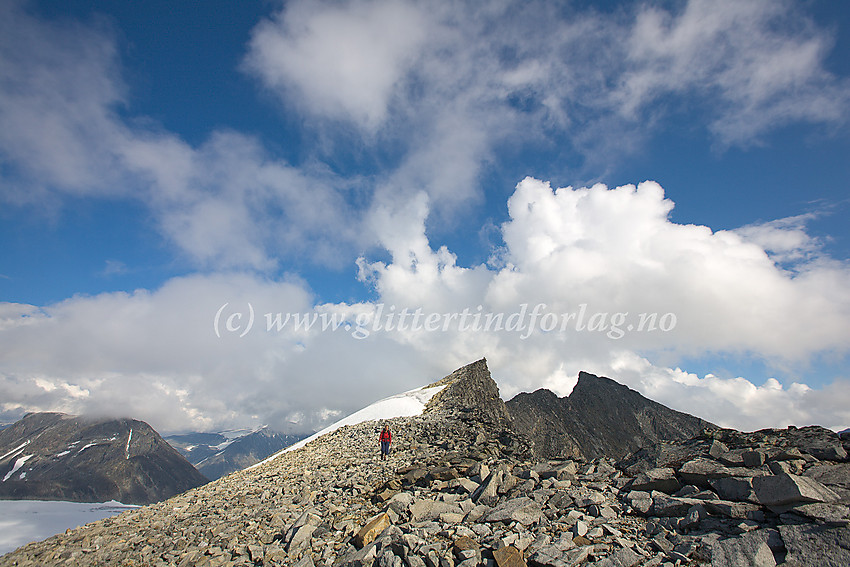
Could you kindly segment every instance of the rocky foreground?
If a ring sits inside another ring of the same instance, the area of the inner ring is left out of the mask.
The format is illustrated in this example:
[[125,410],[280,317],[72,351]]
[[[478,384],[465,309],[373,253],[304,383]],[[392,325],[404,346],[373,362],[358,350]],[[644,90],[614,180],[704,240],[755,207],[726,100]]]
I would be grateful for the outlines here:
[[402,567],[547,566],[787,565],[850,566],[850,469],[846,449],[836,434],[821,428],[771,430],[747,434],[714,428],[686,442],[656,444],[617,463],[607,459],[542,461],[533,458],[528,439],[511,428],[487,375],[480,371],[454,373],[443,382],[448,385],[421,417],[386,419],[394,432],[394,452],[386,462],[379,459],[377,437],[382,421],[344,427],[299,449],[162,502],[31,544],[1,558],[0,565],[164,565],[195,566],[310,565]]

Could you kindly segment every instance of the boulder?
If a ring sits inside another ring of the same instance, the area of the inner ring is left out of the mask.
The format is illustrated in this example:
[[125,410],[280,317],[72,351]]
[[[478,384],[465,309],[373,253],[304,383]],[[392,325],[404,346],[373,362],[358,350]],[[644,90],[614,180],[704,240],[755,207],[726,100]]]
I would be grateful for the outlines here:
[[773,553],[767,543],[758,537],[751,537],[747,535],[740,537],[733,537],[717,541],[711,548],[711,567],[775,567],[776,563]]
[[693,529],[697,528],[702,520],[708,515],[705,507],[701,504],[695,504],[690,508],[685,516],[678,522],[678,527],[683,530]]
[[764,451],[754,450],[748,450],[743,453],[742,456],[744,466],[751,468],[758,467],[762,466],[765,462],[766,458]]
[[354,539],[355,547],[362,548],[376,539],[378,535],[391,525],[389,517],[386,513],[381,513],[372,518],[359,530]]
[[715,439],[712,442],[708,450],[708,455],[715,459],[718,459],[724,454],[728,452],[729,450],[727,446],[721,442]]
[[703,488],[709,488],[710,484],[710,480],[727,477],[738,476],[744,477],[753,476],[754,472],[749,469],[737,467],[729,468],[718,462],[713,460],[700,457],[685,463],[679,468],[678,473],[680,478],[687,483],[696,485]]
[[712,479],[708,482],[712,488],[723,500],[743,501],[758,502],[753,487],[753,478],[727,477],[726,478]]
[[782,473],[784,474],[758,477],[753,479],[753,485],[758,502],[767,506],[780,506],[789,504],[813,502],[834,502],[840,499],[835,493],[820,483],[810,478]]
[[799,525],[782,525],[778,527],[787,551],[786,560],[789,564],[808,565],[816,565],[820,567],[845,567],[850,564],[850,529],[843,527],[833,527],[821,525],[803,524]]
[[515,521],[523,525],[529,525],[539,520],[542,516],[542,510],[538,504],[533,500],[527,497],[519,497],[504,502],[493,509],[483,520],[487,522],[508,521]]
[[449,513],[452,514],[462,514],[463,512],[459,505],[455,503],[422,499],[414,502],[410,509],[411,521],[424,521],[437,519],[443,514]]
[[702,504],[701,500],[690,498],[682,498],[670,496],[659,492],[652,492],[652,499],[653,503],[649,513],[654,516],[667,517],[680,517],[685,516],[692,507],[698,504]]
[[658,467],[639,474],[634,479],[629,487],[632,490],[645,491],[647,492],[658,491],[671,494],[677,491],[681,488],[681,484],[675,475],[675,471],[672,468]]
[[513,546],[507,546],[496,550],[493,553],[494,560],[499,567],[528,567],[522,556],[521,552]]
[[620,548],[611,555],[603,559],[592,564],[595,567],[633,567],[639,564],[642,559],[642,557],[630,549],[628,548]]
[[483,505],[492,506],[496,504],[498,500],[498,489],[503,477],[503,470],[496,470],[491,472],[478,489],[473,493],[472,497],[475,502]]

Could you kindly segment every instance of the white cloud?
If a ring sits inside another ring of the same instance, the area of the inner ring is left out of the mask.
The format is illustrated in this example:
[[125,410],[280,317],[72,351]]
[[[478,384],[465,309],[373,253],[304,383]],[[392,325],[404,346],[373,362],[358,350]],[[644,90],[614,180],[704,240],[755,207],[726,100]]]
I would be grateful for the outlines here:
[[[393,263],[360,261],[364,279],[373,281],[382,301],[395,306],[395,312],[422,307],[425,312],[458,313],[465,309],[516,315],[526,304],[525,321],[529,322],[534,305],[545,304],[547,312],[575,314],[565,332],[544,333],[475,332],[393,333],[393,337],[425,353],[441,353],[453,360],[470,360],[486,354],[506,396],[544,386],[568,395],[579,369],[611,376],[664,403],[725,425],[752,428],[782,423],[822,423],[837,427],[848,419],[845,411],[814,406],[819,391],[790,376],[822,354],[847,355],[844,338],[850,329],[850,271],[845,263],[809,260],[814,240],[800,237],[798,223],[775,223],[771,228],[775,238],[785,243],[785,259],[795,258],[792,271],[777,265],[765,249],[731,231],[712,232],[708,227],[676,224],[668,219],[673,206],[656,182],[645,182],[637,186],[552,189],[549,184],[529,178],[522,181],[509,201],[510,220],[501,227],[505,244],[497,268],[457,266],[455,258],[447,249],[430,250],[422,223],[406,222],[406,233],[385,232]],[[694,356],[747,356],[761,361],[788,385],[769,380],[760,387],[744,378],[697,377],[673,368],[677,361]],[[629,332],[627,324],[638,325],[641,313],[676,316],[670,331]],[[587,325],[593,314],[604,315],[608,328],[592,332]],[[619,326],[622,336],[609,334],[616,313],[627,314]],[[577,329],[578,313],[585,311],[585,328]]]
[[[38,309],[31,306],[0,303],[0,333],[4,348],[0,356],[0,381],[4,417],[20,416],[23,411],[55,410],[76,413],[130,416],[145,420],[163,431],[218,428],[258,425],[257,421],[285,427],[287,415],[302,412],[301,428],[317,426],[342,410],[353,411],[385,394],[387,387],[411,389],[438,372],[434,364],[410,353],[384,336],[365,342],[354,340],[346,330],[322,332],[320,323],[311,330],[296,329],[292,321],[280,331],[267,329],[266,313],[309,315],[314,312],[313,297],[298,283],[267,280],[254,274],[234,273],[171,279],[158,290],[80,296]],[[249,302],[256,315],[253,330],[242,338],[225,327],[244,329],[248,322]],[[221,308],[222,314],[216,336],[215,315]],[[356,311],[356,307],[335,306],[340,311]],[[227,319],[237,312],[245,314],[240,318]]]
[[815,213],[807,213],[791,217],[745,226],[733,231],[746,240],[756,244],[763,248],[778,262],[794,262],[806,259],[811,259],[818,254],[822,244],[818,239],[811,236],[806,232],[806,223],[818,218]]
[[[610,376],[667,405],[727,426],[749,429],[773,425],[819,423],[832,427],[845,427],[850,416],[842,403],[846,379],[828,385],[798,378],[796,371],[824,354],[847,355],[844,338],[850,325],[848,273],[844,264],[798,261],[795,270],[780,269],[762,248],[731,233],[673,223],[667,218],[673,205],[653,181],[634,186],[553,189],[546,183],[529,178],[519,184],[509,203],[510,219],[503,227],[505,265],[462,267],[448,248],[432,249],[425,232],[427,200],[423,194],[405,206],[375,210],[384,245],[391,253],[391,262],[359,261],[362,278],[377,290],[376,301],[354,304],[319,303],[299,282],[271,281],[247,272],[174,278],[157,290],[81,296],[41,308],[1,303],[0,387],[4,393],[4,414],[40,409],[134,415],[166,430],[256,425],[257,419],[290,428],[308,429],[392,393],[419,386],[472,360],[486,356],[505,398],[543,386],[568,395],[580,370]],[[565,327],[546,332],[542,316],[533,330],[459,330],[458,314],[497,313],[529,322],[538,303],[548,306],[537,315],[586,312],[582,328],[574,317]],[[750,357],[775,370],[775,378],[760,385],[744,377],[697,376],[676,367],[691,357]],[[675,313],[677,325],[668,331],[628,332],[625,326],[643,312]],[[623,336],[587,325],[595,313],[605,313],[605,326],[617,311],[630,314],[618,324]],[[411,327],[415,309],[439,319],[436,330]],[[322,330],[322,319],[339,315],[337,331]],[[407,308],[407,327],[398,329],[399,316]],[[246,332],[251,310],[254,326]],[[305,329],[303,319],[318,321]]]
[[3,194],[4,199],[23,202],[37,198],[50,187],[56,185],[76,195],[115,195],[126,191],[115,171],[112,143],[122,129],[115,121],[113,111],[125,101],[125,89],[118,76],[116,49],[110,33],[103,29],[38,21],[25,14],[25,4],[12,1],[0,6],[0,115],[0,161],[10,172]]
[[627,113],[636,111],[669,94],[692,96],[701,104],[715,97],[719,103],[710,104],[710,126],[723,144],[747,143],[780,124],[796,121],[828,122],[845,118],[848,100],[848,84],[838,80],[823,67],[823,60],[832,43],[830,37],[797,12],[792,3],[766,0],[753,2],[692,0],[676,14],[654,7],[645,7],[638,12],[628,43],[627,69],[623,75],[623,87],[618,94]]
[[[560,12],[546,3],[430,3],[356,0],[342,3],[294,2],[256,27],[245,65],[288,101],[293,89],[304,94],[299,100],[321,118],[353,120],[364,135],[356,150],[383,163],[382,167],[345,180],[319,162],[325,152],[332,161],[353,138],[320,119],[321,141],[308,165],[287,163],[270,154],[259,140],[228,130],[213,131],[198,147],[141,119],[128,122],[121,114],[131,114],[112,31],[91,25],[42,21],[28,14],[26,3],[4,3],[0,57],[5,72],[0,83],[0,161],[4,166],[4,202],[31,202],[47,208],[60,206],[64,195],[134,198],[148,205],[163,236],[196,266],[268,270],[293,257],[339,266],[374,241],[376,233],[365,220],[374,211],[422,192],[429,196],[429,223],[461,222],[464,207],[482,203],[481,173],[503,151],[521,152],[530,143],[558,144],[590,161],[603,154],[607,160],[637,144],[649,117],[663,124],[665,111],[654,102],[670,95],[691,101],[693,93],[710,93],[700,99],[722,143],[747,143],[768,129],[795,121],[841,120],[846,113],[848,88],[823,67],[830,39],[787,3],[760,2],[719,10],[695,0],[676,14],[642,7],[610,17],[597,12]],[[721,104],[712,107],[713,91],[719,91]]]
[[346,3],[290,2],[275,19],[262,22],[254,31],[251,42],[251,51],[246,63],[269,87],[283,90],[287,95],[295,91],[308,108],[320,113],[349,119],[369,130],[375,130],[384,122],[395,89],[403,82],[407,68],[428,36],[430,22],[428,12],[412,3],[392,0],[360,1]]

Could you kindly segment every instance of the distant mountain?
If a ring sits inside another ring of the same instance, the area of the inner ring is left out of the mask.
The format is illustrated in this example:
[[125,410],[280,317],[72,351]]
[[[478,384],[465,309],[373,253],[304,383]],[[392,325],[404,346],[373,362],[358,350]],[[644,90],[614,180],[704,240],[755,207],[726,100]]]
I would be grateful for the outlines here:
[[206,483],[206,479],[183,457],[167,443],[145,422],[129,419],[92,419],[57,413],[31,413],[9,427],[0,430],[0,498],[11,499],[61,500],[81,502],[102,502],[114,500],[129,504],[145,504],[160,501]]
[[252,465],[306,437],[306,435],[289,435],[273,431],[266,426],[257,430],[244,430],[215,433],[193,433],[168,436],[164,438],[206,477],[212,480]]
[[698,434],[706,427],[715,428],[713,424],[691,415],[670,409],[611,379],[582,372],[570,396],[560,398],[550,390],[540,389],[532,393],[519,394],[506,403],[516,429],[532,438],[535,454],[541,458],[565,457],[587,459],[602,457],[621,458],[642,447],[662,441],[687,439]]

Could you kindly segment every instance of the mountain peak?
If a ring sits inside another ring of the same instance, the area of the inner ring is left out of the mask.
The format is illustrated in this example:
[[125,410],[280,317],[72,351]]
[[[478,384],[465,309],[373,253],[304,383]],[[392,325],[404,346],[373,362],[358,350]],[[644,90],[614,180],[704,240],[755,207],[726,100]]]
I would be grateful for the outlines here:
[[206,479],[160,437],[158,433],[146,423],[138,420],[82,417],[59,413],[31,413],[0,432],[0,497],[18,499],[55,499],[86,502],[100,502],[115,500],[130,504],[155,502],[205,483]]
[[684,439],[697,435],[705,428],[714,425],[701,419],[669,408],[646,397],[615,380],[580,371],[577,384],[569,396],[560,398],[550,391],[542,389],[530,394],[520,394],[506,404],[516,426],[532,438],[536,455],[543,457],[568,457],[592,459],[603,456],[621,458],[641,447],[661,441]]
[[500,396],[498,386],[492,378],[485,357],[456,370],[442,379],[429,385],[428,388],[432,387],[445,386],[428,403],[425,413],[445,412],[506,427],[511,423],[510,416]]

